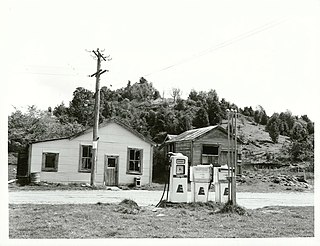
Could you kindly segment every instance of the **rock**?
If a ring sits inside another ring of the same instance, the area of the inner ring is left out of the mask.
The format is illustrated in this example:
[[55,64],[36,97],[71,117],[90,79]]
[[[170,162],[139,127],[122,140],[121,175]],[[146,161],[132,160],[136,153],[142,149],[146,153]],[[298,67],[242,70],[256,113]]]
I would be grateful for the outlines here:
[[297,176],[297,181],[305,183],[309,183],[304,179],[304,176]]
[[281,178],[276,178],[271,181],[278,184],[279,184],[281,180],[279,179]]

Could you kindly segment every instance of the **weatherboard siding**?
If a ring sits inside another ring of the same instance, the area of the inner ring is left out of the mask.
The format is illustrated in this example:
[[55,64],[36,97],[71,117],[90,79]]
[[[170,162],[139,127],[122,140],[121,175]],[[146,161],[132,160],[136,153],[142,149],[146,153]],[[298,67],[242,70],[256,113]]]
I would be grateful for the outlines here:
[[175,152],[177,153],[181,153],[186,156],[188,157],[189,161],[191,160],[192,156],[191,152],[191,148],[192,144],[191,141],[182,141],[180,142],[176,142],[175,145]]
[[[217,129],[214,129],[195,140],[193,144],[193,165],[198,165],[202,164],[202,146],[205,145],[217,145],[219,146],[219,158],[220,156],[221,154],[221,150],[224,149],[228,148],[228,139],[226,134],[221,131]],[[219,159],[219,163],[220,162],[220,158]]]
[[[150,177],[152,161],[151,159],[152,155],[152,149],[151,145],[128,130],[116,123],[112,122],[103,127],[99,128],[98,154],[97,158],[96,175],[96,184],[103,184],[104,178],[104,164],[106,155],[114,155],[119,156],[118,179],[118,185],[134,184],[134,178],[138,176],[141,177],[141,184],[149,184],[151,179]],[[31,157],[30,162],[31,168],[30,172],[40,172],[40,181],[67,183],[74,182],[81,182],[90,183],[91,174],[87,173],[79,172],[80,156],[80,145],[92,145],[92,131],[89,131],[84,134],[74,138],[68,139],[40,142],[32,144]],[[142,175],[137,175],[127,174],[127,154],[128,148],[137,148],[143,150],[143,166]],[[42,152],[54,152],[59,153],[58,170],[57,172],[42,172]]]

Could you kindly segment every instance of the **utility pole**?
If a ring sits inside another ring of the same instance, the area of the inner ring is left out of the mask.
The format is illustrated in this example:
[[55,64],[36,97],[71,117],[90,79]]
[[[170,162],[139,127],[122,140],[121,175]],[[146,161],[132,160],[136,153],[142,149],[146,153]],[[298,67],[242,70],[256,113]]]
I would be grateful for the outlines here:
[[[94,114],[93,138],[92,155],[91,177],[90,185],[95,187],[95,175],[97,163],[98,149],[98,133],[99,119],[100,99],[100,75],[104,73],[109,70],[103,70],[102,72],[101,65],[101,60],[102,58],[105,62],[107,57],[100,53],[99,48],[97,48],[97,50],[92,51],[97,58],[97,72],[89,76],[92,77],[96,77],[95,97]],[[110,60],[112,59],[108,59],[108,61]]]
[[[236,110],[230,109],[232,110],[227,109],[228,119],[228,159],[227,157],[228,163],[227,161],[228,169],[228,202],[232,202],[232,205],[236,205],[236,183],[237,161],[237,114]],[[231,120],[231,124],[230,126],[230,122]]]
[[228,202],[232,201],[231,200],[231,183],[230,176],[231,178],[230,171],[231,162],[230,159],[230,146],[231,148],[230,139],[230,111],[231,110],[227,109],[227,114],[228,122],[227,120],[228,124],[227,126],[228,138],[228,148],[227,159],[228,175]]
[[237,164],[237,112],[238,111],[234,110],[234,162],[233,179],[233,184],[232,193],[233,198],[232,203],[234,205],[236,205],[236,182]]

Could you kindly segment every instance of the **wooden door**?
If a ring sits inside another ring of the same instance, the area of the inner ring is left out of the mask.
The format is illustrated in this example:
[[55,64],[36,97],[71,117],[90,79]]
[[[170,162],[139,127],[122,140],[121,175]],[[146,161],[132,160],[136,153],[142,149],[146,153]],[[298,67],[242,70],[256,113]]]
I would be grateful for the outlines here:
[[105,158],[104,178],[104,182],[106,186],[114,186],[118,185],[118,161],[119,157],[117,156],[112,156],[106,155]]

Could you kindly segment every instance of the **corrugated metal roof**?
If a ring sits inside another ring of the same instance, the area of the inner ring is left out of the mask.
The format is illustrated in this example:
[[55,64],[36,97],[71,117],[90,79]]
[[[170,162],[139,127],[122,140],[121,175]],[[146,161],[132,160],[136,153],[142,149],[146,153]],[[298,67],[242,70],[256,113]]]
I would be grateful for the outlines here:
[[211,126],[195,129],[184,132],[177,136],[167,141],[167,143],[181,141],[188,141],[193,140],[212,130],[213,129],[218,127],[218,125],[214,126]]
[[167,137],[168,140],[170,140],[178,136],[179,135],[168,134]]

